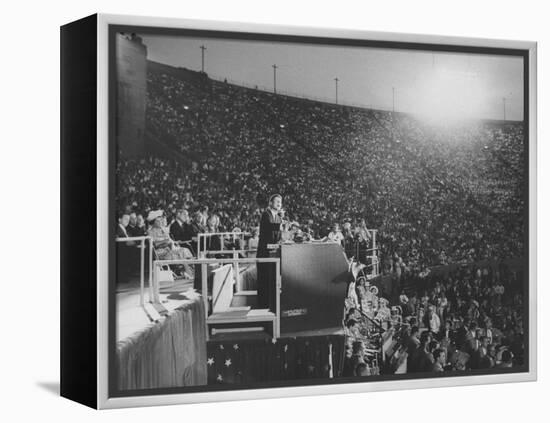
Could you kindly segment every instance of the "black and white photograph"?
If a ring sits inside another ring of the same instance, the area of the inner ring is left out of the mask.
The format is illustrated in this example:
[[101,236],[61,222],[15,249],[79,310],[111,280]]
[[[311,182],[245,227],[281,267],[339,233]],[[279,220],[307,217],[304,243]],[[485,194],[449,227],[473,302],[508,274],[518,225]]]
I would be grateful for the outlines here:
[[7,2],[2,33],[2,148],[3,240],[2,305],[3,421],[131,422],[172,421],[235,423],[347,423],[442,420],[447,423],[543,422],[550,384],[548,324],[550,231],[550,165],[549,121],[550,29],[544,2],[488,0],[437,1],[278,0],[186,1],[109,0],[41,2]]
[[109,393],[113,396],[196,392],[522,373],[529,372],[529,165],[527,55],[520,50],[243,33],[114,26],[109,30],[109,145],[111,156],[110,250],[114,259],[109,278]]

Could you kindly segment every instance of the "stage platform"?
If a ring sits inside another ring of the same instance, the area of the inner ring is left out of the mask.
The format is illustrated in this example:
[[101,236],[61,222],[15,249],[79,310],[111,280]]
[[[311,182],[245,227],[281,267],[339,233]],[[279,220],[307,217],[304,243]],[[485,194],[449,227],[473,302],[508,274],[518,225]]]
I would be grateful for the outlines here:
[[119,390],[148,389],[205,385],[207,381],[206,356],[206,329],[204,321],[204,308],[202,297],[192,289],[192,281],[179,280],[169,286],[161,288],[160,295],[161,305],[154,307],[150,302],[141,307],[139,289],[131,284],[119,287],[117,295],[117,331],[116,360]]
[[[154,388],[226,383],[233,384],[335,378],[342,376],[345,351],[345,338],[342,326],[343,307],[346,285],[347,264],[341,251],[331,244],[315,245],[282,245],[282,295],[283,299],[281,320],[285,322],[285,332],[277,336],[272,326],[276,313],[257,309],[255,272],[243,269],[241,274],[244,280],[240,291],[232,294],[230,306],[236,309],[225,313],[213,313],[206,318],[204,300],[193,288],[196,281],[178,280],[172,284],[163,283],[160,287],[159,303],[140,305],[139,287],[135,286],[119,286],[117,294],[117,329],[119,376],[121,389]],[[244,319],[239,313],[253,314],[253,319]],[[268,312],[273,315],[261,320],[259,315]],[[206,324],[212,329],[207,336]]]
[[193,292],[193,280],[176,280],[173,285],[161,287],[160,293],[161,307],[155,307],[146,301],[148,297],[147,290],[145,296],[146,302],[145,307],[140,306],[140,296],[139,283],[128,283],[117,289],[116,303],[117,311],[117,323],[116,336],[117,342],[125,339],[149,325],[163,316],[163,314],[169,313],[188,302],[193,301],[201,295]]

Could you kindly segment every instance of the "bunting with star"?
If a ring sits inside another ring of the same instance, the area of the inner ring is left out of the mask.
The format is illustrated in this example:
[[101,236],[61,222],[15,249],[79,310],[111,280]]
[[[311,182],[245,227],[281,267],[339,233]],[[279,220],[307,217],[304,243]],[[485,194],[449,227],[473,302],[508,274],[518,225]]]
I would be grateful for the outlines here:
[[209,341],[207,348],[207,360],[208,384],[249,384],[261,382],[338,377],[342,374],[344,355],[344,336],[328,336],[258,340],[229,341],[223,342]]

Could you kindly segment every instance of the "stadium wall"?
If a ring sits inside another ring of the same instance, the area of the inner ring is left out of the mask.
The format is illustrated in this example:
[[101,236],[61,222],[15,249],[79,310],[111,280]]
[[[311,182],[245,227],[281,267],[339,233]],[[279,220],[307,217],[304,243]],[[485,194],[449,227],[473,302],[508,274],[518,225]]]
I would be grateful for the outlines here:
[[124,157],[136,157],[144,154],[145,146],[145,124],[147,79],[147,49],[141,38],[133,34],[119,33],[116,37],[116,60],[117,84],[116,136],[119,152]]

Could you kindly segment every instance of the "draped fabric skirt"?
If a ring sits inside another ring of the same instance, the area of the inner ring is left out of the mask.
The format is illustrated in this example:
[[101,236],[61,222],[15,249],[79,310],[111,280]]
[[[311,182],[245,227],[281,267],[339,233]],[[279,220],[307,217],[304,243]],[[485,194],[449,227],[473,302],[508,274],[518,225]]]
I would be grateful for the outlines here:
[[198,297],[182,305],[159,322],[148,326],[126,339],[119,341],[116,349],[117,385],[120,390],[149,389],[205,385],[207,381],[206,344],[206,330],[202,297]]

